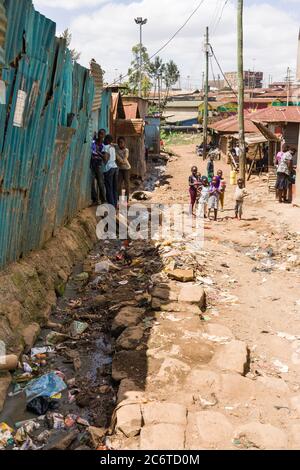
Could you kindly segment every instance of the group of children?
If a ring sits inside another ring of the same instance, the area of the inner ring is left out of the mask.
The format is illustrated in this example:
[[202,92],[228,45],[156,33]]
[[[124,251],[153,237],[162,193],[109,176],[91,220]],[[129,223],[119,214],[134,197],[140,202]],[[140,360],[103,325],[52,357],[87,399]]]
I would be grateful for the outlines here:
[[[92,190],[92,199],[95,204],[103,203],[107,203],[117,207],[118,203],[118,199],[122,194],[123,186],[125,189],[125,195],[129,199],[130,183],[130,171],[131,167],[129,161],[129,151],[126,147],[126,142],[124,137],[119,137],[116,144],[113,143],[113,137],[110,135],[106,135],[106,130],[102,129],[94,137],[92,144],[92,152],[90,166],[93,175]],[[95,186],[95,180],[97,184],[97,189]]]
[[[191,204],[191,211],[194,217],[196,217],[196,207],[198,210],[198,216],[206,218],[210,218],[212,210],[214,214],[214,220],[217,221],[219,207],[221,204],[221,210],[224,211],[224,206],[226,187],[226,182],[223,176],[222,170],[218,170],[216,177],[209,171],[207,176],[201,176],[196,166],[193,166],[191,170],[191,174],[189,178],[189,189]],[[237,183],[237,186],[235,194],[235,217],[240,220],[242,219],[243,209],[243,203],[245,198],[248,195],[244,187],[244,181],[240,178]]]

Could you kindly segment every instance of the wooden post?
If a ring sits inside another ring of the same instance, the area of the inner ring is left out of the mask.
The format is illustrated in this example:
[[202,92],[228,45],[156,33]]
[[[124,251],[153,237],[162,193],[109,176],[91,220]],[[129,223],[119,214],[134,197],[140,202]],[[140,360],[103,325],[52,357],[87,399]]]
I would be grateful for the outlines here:
[[203,128],[203,159],[205,159],[207,155],[208,133],[208,104],[209,82],[209,29],[207,26],[206,30],[205,53],[206,62],[205,79],[204,105]]
[[240,176],[245,182],[246,176],[246,162],[245,139],[245,133],[244,110],[244,81],[243,58],[243,0],[238,0],[237,17],[238,43],[238,110],[239,132],[239,141],[240,155],[239,159],[240,165]]

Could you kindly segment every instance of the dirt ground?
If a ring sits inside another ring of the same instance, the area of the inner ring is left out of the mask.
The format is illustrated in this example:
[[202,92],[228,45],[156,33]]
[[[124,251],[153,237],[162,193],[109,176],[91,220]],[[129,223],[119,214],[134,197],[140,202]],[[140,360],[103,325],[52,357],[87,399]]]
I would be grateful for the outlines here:
[[[120,241],[107,240],[96,245],[83,264],[78,265],[51,319],[58,322],[67,335],[73,320],[87,321],[90,327],[81,337],[55,346],[54,359],[48,358],[48,369],[60,369],[68,384],[58,408],[62,422],[62,430],[53,429],[53,412],[41,420],[48,434],[42,448],[91,448],[125,450],[273,449],[300,449],[300,303],[299,279],[300,253],[300,209],[291,205],[279,205],[268,192],[266,176],[253,176],[246,187],[250,195],[245,204],[243,221],[234,219],[234,188],[229,183],[230,168],[223,162],[215,162],[215,169],[223,169],[227,184],[224,212],[219,212],[217,222],[206,220],[204,226],[204,247],[194,235],[178,241],[166,237],[162,240],[131,241],[128,247]],[[173,147],[176,156],[166,163],[160,159],[153,163],[145,188],[152,193],[148,204],[189,204],[188,179],[192,165],[196,165],[204,175],[206,165],[195,153],[195,144]],[[11,426],[19,419],[37,419],[24,413],[24,400],[18,395],[9,397],[0,418]],[[35,440],[40,430],[33,435],[25,432],[22,448],[40,448]],[[108,263],[108,271],[97,273],[97,264]],[[38,346],[45,345],[46,328],[39,337]],[[77,284],[76,275],[85,277]],[[87,423],[78,422],[78,416],[85,419]],[[74,392],[77,400],[69,399]],[[76,422],[70,425],[70,415]],[[78,303],[71,308],[71,301]]]
[[[300,209],[291,205],[279,205],[268,191],[266,176],[253,176],[246,186],[250,195],[245,204],[243,221],[234,219],[234,187],[229,185],[230,167],[223,162],[215,162],[215,170],[222,169],[227,183],[224,212],[219,212],[217,222],[209,221],[205,222],[205,238],[203,252],[193,253],[198,261],[197,270],[203,273],[197,280],[204,287],[206,294],[206,308],[200,325],[188,314],[186,305],[175,304],[170,301],[183,284],[169,282],[160,286],[171,291],[168,306],[161,306],[163,313],[158,313],[148,341],[148,368],[143,395],[137,400],[140,404],[144,422],[140,437],[123,441],[117,433],[111,445],[117,448],[147,448],[224,449],[300,449],[300,385],[300,295],[299,286],[300,270]],[[160,185],[155,191],[151,202],[169,204],[189,202],[188,181],[191,166],[196,165],[202,174],[206,174],[206,163],[196,156],[194,144],[172,147],[178,158],[168,164]],[[244,371],[233,370],[244,346],[248,352]],[[192,265],[173,250],[179,247],[175,244],[169,248],[182,269]],[[188,419],[180,423],[182,428],[170,416],[179,406]],[[153,403],[163,406],[158,417],[147,408]],[[232,338],[237,343],[229,353]],[[227,354],[232,365],[226,365]],[[220,362],[224,350],[224,362]],[[217,354],[219,362],[213,358]]]

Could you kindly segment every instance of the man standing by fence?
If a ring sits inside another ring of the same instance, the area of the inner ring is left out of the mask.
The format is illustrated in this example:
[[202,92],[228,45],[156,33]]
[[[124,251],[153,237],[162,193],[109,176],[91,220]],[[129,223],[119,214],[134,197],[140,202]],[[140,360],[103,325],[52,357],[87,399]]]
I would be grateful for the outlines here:
[[[95,136],[92,144],[91,167],[92,172],[93,176],[92,187],[92,199],[93,203],[97,204],[100,197],[100,201],[103,205],[107,201],[106,194],[106,190],[104,180],[104,175],[103,171],[106,161],[104,145],[104,140],[106,133],[105,129],[101,129],[98,133],[98,137]],[[95,179],[97,183],[98,192],[95,186]]]

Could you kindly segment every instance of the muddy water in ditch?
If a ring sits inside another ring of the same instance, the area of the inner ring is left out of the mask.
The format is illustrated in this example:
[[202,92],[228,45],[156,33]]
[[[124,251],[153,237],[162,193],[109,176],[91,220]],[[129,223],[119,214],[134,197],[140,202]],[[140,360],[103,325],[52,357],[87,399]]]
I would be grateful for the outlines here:
[[[55,352],[48,355],[46,366],[38,370],[37,377],[52,371],[59,371],[64,374],[65,382],[75,378],[75,385],[63,392],[56,411],[63,415],[74,414],[86,420],[92,425],[105,428],[109,426],[112,414],[116,401],[116,390],[111,379],[112,351],[112,340],[110,334],[112,316],[109,313],[105,304],[101,307],[97,306],[94,300],[101,292],[101,288],[95,284],[95,275],[91,276],[90,281],[76,282],[76,276],[84,271],[85,266],[81,264],[75,266],[73,274],[66,287],[64,296],[58,300],[56,308],[51,317],[51,322],[59,323],[62,327],[62,333],[67,333],[70,325],[75,320],[89,323],[89,329],[78,338],[69,340],[55,347]],[[12,396],[16,384],[15,375],[4,408],[0,415],[0,422],[5,422],[14,428],[16,422],[37,418],[37,416],[27,411],[25,392]],[[44,328],[41,333],[35,347],[44,346],[46,342],[46,336],[53,330]],[[90,254],[84,264],[88,264],[99,256],[100,248],[98,244]],[[78,301],[80,308],[74,309],[70,307],[70,301]],[[79,368],[74,366],[73,358],[74,352],[79,359]],[[117,242],[110,248],[116,252],[120,249]],[[36,434],[42,433],[44,427],[42,426]],[[74,398],[70,398],[70,390]]]

